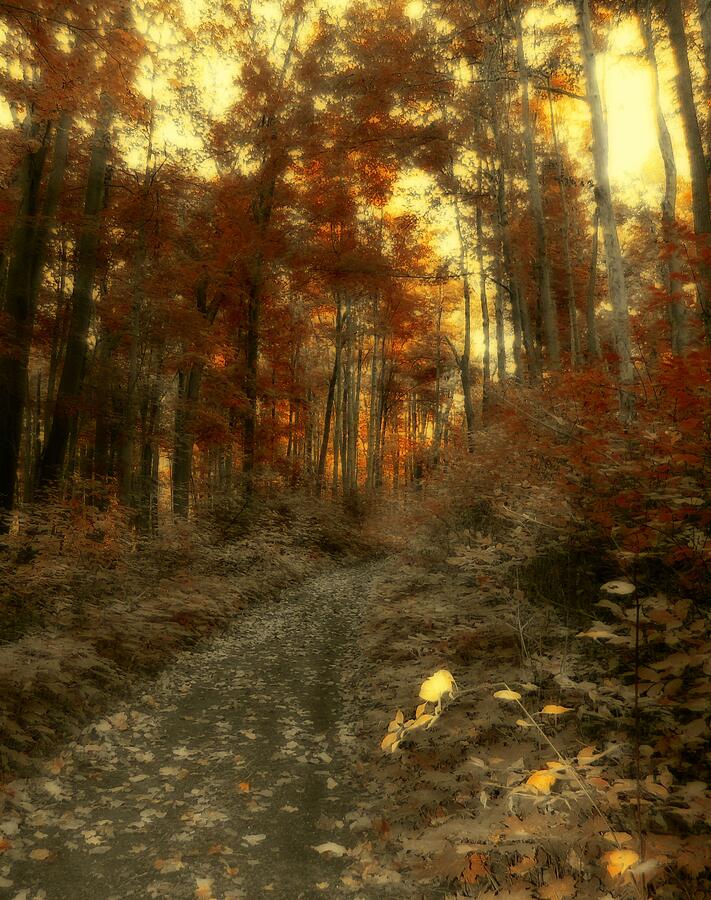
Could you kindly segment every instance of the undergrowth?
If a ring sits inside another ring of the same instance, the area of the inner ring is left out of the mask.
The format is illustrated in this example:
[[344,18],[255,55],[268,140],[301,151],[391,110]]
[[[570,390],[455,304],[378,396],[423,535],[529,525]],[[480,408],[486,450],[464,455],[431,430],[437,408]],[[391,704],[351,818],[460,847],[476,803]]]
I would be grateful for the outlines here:
[[297,496],[271,501],[255,500],[246,516],[238,516],[234,503],[217,508],[193,523],[169,521],[150,538],[133,531],[119,508],[103,510],[71,503],[55,503],[26,513],[17,533],[3,537],[0,554],[0,772],[32,770],[35,760],[84,721],[101,710],[110,695],[126,690],[138,676],[156,673],[178,650],[192,646],[233,619],[247,603],[268,600],[323,567],[381,551],[382,541],[334,504]]

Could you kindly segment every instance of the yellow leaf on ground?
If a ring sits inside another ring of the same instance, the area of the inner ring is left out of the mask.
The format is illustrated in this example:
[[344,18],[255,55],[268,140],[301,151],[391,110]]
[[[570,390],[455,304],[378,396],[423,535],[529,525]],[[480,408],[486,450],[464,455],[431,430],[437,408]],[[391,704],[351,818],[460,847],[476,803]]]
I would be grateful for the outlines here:
[[521,719],[517,719],[516,724],[521,727],[526,728],[535,727],[534,723],[531,722],[527,720]]
[[197,884],[195,892],[195,897],[199,900],[212,900],[213,896],[212,888],[213,884],[213,879],[209,878],[198,878],[195,879]]
[[547,705],[541,710],[541,714],[552,715],[558,715],[563,714],[570,711],[574,711],[573,708],[569,708],[557,705]]
[[549,794],[552,786],[557,781],[557,775],[553,772],[549,770],[538,770],[530,775],[526,782],[527,786],[535,788],[540,794]]
[[522,695],[516,691],[510,690],[501,690],[496,692],[495,692],[493,696],[498,699],[506,700],[511,701],[515,701],[520,700]]
[[408,731],[416,730],[423,727],[427,726],[433,721],[435,717],[429,714],[423,714],[413,721],[407,728]]
[[536,861],[534,857],[530,856],[523,856],[518,863],[509,866],[509,873],[516,875],[525,875],[536,866]]
[[452,695],[456,688],[456,684],[452,675],[448,670],[443,669],[436,672],[422,683],[419,694],[420,698],[426,701],[437,702],[446,694]]
[[541,900],[567,900],[576,896],[576,887],[575,882],[572,876],[568,875],[563,878],[556,879],[543,886],[538,889],[538,893]]
[[159,858],[154,861],[154,867],[163,874],[169,874],[180,870],[184,868],[184,864],[180,858],[176,857],[171,859],[163,859]]
[[39,849],[32,850],[29,855],[30,859],[41,861],[47,860],[51,855],[50,850],[43,848],[37,848]]
[[578,764],[582,766],[587,765],[596,758],[596,752],[595,747],[589,746],[580,750],[577,757]]
[[384,751],[390,750],[392,753],[396,749],[399,744],[399,740],[397,734],[391,732],[391,733],[386,734],[381,743],[381,749]]
[[249,782],[243,781],[239,782],[238,786],[240,791],[245,793],[250,791],[250,786]]
[[427,707],[427,702],[424,702],[416,707],[416,711],[415,716],[416,719],[420,717],[425,711]]
[[606,841],[617,844],[625,844],[632,840],[632,835],[626,832],[614,831],[607,831],[602,836]]
[[628,869],[639,861],[639,856],[637,852],[629,850],[618,850],[610,851],[602,857],[609,874],[613,878],[623,874]]

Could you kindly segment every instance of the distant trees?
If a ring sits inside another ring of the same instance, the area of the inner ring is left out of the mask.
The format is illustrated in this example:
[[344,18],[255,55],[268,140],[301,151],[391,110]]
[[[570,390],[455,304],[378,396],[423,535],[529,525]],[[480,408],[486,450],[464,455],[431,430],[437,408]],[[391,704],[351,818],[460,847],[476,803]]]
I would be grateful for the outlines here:
[[[538,25],[536,3],[505,0],[487,4],[433,2],[418,16],[405,4],[352,3],[339,15],[304,3],[284,3],[278,16],[258,3],[225,2],[219,15],[187,22],[182,4],[32,0],[0,6],[3,27],[0,93],[5,102],[0,173],[6,186],[0,235],[0,508],[5,529],[17,504],[55,492],[101,505],[118,499],[147,530],[168,507],[178,517],[237,490],[249,496],[275,480],[349,498],[416,483],[452,449],[486,452],[476,435],[497,418],[497,402],[520,384],[575,389],[590,371],[615,371],[622,421],[633,429],[640,368],[663,348],[683,359],[711,340],[711,224],[707,171],[709,15],[704,5],[637,3],[622,11],[640,23],[640,46],[653,75],[657,136],[666,179],[661,211],[643,214],[626,210],[616,197],[608,169],[608,135],[596,65],[608,19],[605,3],[571,0]],[[676,91],[690,162],[692,210],[680,206],[679,166],[665,109],[659,45],[668,41],[677,65]],[[570,103],[588,111],[591,159],[571,159],[560,127]],[[231,65],[234,92],[218,104],[199,74],[214,54]],[[701,35],[703,71],[688,58],[690,33]],[[625,259],[620,234],[637,242]]]

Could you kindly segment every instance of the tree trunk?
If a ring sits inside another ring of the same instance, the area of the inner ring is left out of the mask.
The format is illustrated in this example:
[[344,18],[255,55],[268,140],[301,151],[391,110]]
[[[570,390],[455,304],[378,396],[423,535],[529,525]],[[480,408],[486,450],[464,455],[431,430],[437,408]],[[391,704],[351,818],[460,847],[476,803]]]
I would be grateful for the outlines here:
[[706,150],[707,158],[711,158],[711,0],[697,0],[704,55],[705,75],[705,98],[708,110],[706,122]]
[[71,302],[72,309],[63,368],[59,383],[50,432],[45,444],[40,467],[39,483],[44,487],[56,482],[60,477],[65,461],[72,422],[77,412],[85,362],[97,258],[101,229],[101,216],[104,205],[105,185],[109,152],[109,128],[112,115],[111,103],[106,95],[102,95],[100,117],[94,134],[85,197],[83,219],[77,244],[75,279]]
[[[320,492],[323,485],[328,449],[337,379],[341,363],[341,320],[340,297],[336,297],[335,350],[334,365],[329,383],[324,420],[323,433],[319,456],[317,474],[318,483],[316,488]],[[336,447],[333,452],[337,452]]]
[[602,357],[598,333],[596,315],[596,295],[599,246],[599,211],[596,205],[593,220],[593,235],[591,252],[590,269],[587,289],[586,302],[587,341],[588,355],[592,361],[599,361]]
[[471,372],[471,292],[468,271],[468,261],[462,227],[458,200],[455,195],[454,202],[455,221],[459,245],[459,259],[464,300],[464,349],[458,361],[460,373],[464,404],[466,431],[466,444],[468,452],[474,452],[475,415],[472,397]]
[[662,225],[662,234],[664,245],[663,263],[664,285],[668,300],[668,316],[670,324],[672,352],[677,355],[682,353],[686,344],[684,295],[681,277],[681,262],[678,249],[679,238],[676,217],[677,187],[677,169],[672,140],[661,103],[659,76],[649,0],[638,15],[645,46],[645,53],[653,79],[652,95],[656,119],[658,143],[665,170],[665,190],[661,205]]
[[[10,237],[3,312],[4,321],[3,349],[0,358],[0,533],[9,529],[9,511],[13,509],[21,445],[23,416],[27,397],[28,364],[34,316],[34,299],[32,295],[34,250],[33,246],[39,206],[39,194],[50,132],[47,125],[40,148],[28,151],[23,159],[18,178],[21,199],[16,222]],[[37,134],[36,126],[28,137]]]
[[482,399],[483,412],[486,413],[489,401],[491,378],[490,329],[490,322],[487,293],[487,280],[484,262],[484,242],[481,200],[483,193],[483,172],[481,162],[478,168],[478,199],[475,211],[477,254],[480,282],[480,300],[482,320],[483,352],[482,368],[483,372]]
[[608,135],[598,83],[588,0],[576,0],[576,13],[593,135],[592,146],[595,176],[595,191],[603,232],[608,280],[608,289],[612,308],[613,332],[618,363],[618,372],[621,418],[628,423],[634,416],[634,397],[632,391],[634,379],[634,368],[632,360],[628,304],[623,264],[611,192],[608,163]]
[[565,175],[562,156],[558,139],[554,107],[552,97],[552,93],[549,88],[548,95],[551,127],[561,201],[562,217],[562,240],[563,246],[569,319],[569,337],[570,359],[571,368],[576,369],[579,363],[580,348],[576,294],[575,289],[573,261],[570,240],[570,218],[567,193],[564,177]]
[[528,70],[524,49],[522,28],[520,14],[516,13],[514,17],[517,45],[517,59],[522,95],[522,117],[528,191],[536,242],[536,270],[543,327],[550,368],[557,369],[560,365],[560,352],[557,313],[551,290],[551,274],[544,213],[537,167],[533,126],[530,108]]
[[708,258],[711,253],[711,209],[708,186],[708,174],[702,139],[697,116],[684,22],[684,14],[681,0],[666,0],[666,18],[673,52],[677,68],[677,89],[683,126],[691,171],[692,205],[694,228],[699,244],[696,256],[697,274],[696,282],[698,307],[707,343],[711,344],[711,263]]

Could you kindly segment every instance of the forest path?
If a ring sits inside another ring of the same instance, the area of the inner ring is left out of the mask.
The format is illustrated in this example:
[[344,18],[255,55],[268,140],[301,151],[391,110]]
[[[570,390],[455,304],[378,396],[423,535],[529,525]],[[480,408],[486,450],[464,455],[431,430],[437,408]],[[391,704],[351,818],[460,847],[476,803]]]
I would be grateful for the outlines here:
[[280,602],[257,605],[237,620],[229,631],[200,650],[182,654],[150,687],[87,728],[49,764],[46,776],[12,783],[10,807],[0,815],[0,843],[10,844],[0,859],[0,893],[16,900],[115,900],[126,898],[291,898],[333,896],[348,858],[312,849],[321,843],[354,844],[356,789],[347,782],[357,715],[352,697],[358,666],[357,635],[368,605],[377,562],[319,575],[285,594]]

